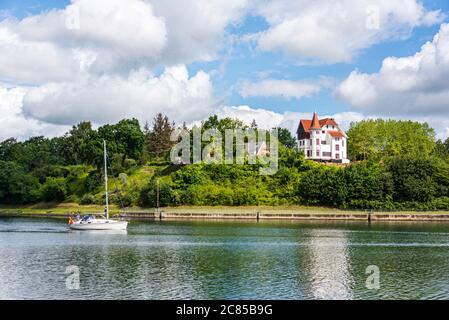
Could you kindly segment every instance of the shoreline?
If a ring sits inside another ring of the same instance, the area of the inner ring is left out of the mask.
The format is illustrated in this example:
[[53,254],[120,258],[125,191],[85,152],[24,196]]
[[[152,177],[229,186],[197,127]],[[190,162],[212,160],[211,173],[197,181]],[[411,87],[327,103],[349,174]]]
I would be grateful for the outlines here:
[[[140,219],[163,220],[252,220],[256,221],[263,220],[267,221],[272,220],[290,220],[353,221],[419,221],[423,222],[430,221],[445,221],[449,222],[449,211],[421,212],[405,211],[393,212],[340,210],[331,208],[311,207],[304,207],[298,206],[296,207],[179,207],[154,209],[132,208],[121,211],[116,208],[112,208],[110,215],[113,218],[122,218],[132,220]],[[81,206],[73,207],[65,206],[44,207],[16,207],[0,208],[0,217],[61,218],[67,218],[76,214],[93,214],[100,215],[102,211],[99,206]]]

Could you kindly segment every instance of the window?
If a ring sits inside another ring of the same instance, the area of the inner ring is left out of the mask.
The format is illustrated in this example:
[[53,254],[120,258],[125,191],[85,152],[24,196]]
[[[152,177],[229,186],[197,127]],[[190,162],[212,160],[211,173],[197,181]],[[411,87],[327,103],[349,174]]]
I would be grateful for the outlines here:
[[325,134],[325,131],[323,129],[322,134]]
[[312,156],[312,152],[313,151],[309,150],[307,152],[307,157],[311,157]]
[[331,157],[332,156],[331,152],[323,152],[323,157]]
[[336,151],[340,151],[340,146],[338,144],[334,147],[336,147]]
[[319,145],[320,145],[320,139],[316,139],[316,144]]
[[344,147],[344,140],[342,140],[342,147]]
[[318,149],[316,152],[316,156],[319,157],[320,157],[320,152]]
[[325,141],[321,141],[322,146],[323,145],[326,145],[328,143]]
[[335,156],[335,157],[337,160],[340,159],[340,155],[337,153]]

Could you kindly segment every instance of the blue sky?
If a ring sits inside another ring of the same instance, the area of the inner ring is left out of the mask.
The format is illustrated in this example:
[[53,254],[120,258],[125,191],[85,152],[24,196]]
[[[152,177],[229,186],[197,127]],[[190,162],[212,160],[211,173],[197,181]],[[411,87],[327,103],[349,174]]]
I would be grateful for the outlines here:
[[[294,20],[298,27],[307,16],[302,16],[301,8],[284,9],[276,7],[280,20],[258,6],[259,0],[252,1],[250,6],[245,0],[235,0],[237,10],[230,10],[224,1],[217,0],[217,10],[224,8],[223,15],[230,15],[220,23],[212,22],[210,35],[200,29],[191,31],[186,37],[194,39],[190,43],[179,40],[183,35],[176,35],[178,40],[171,40],[171,32],[178,27],[170,24],[177,19],[169,16],[178,7],[175,0],[166,1],[174,5],[164,4],[159,0],[143,2],[151,6],[155,20],[162,16],[166,34],[166,43],[158,53],[158,60],[143,58],[140,52],[135,60],[121,61],[122,52],[108,59],[115,60],[113,70],[102,70],[94,76],[116,75],[116,70],[126,70],[125,74],[119,73],[125,80],[136,70],[144,69],[152,73],[156,80],[161,80],[172,65],[183,65],[188,72],[188,82],[201,72],[207,74],[209,83],[203,84],[205,88],[211,87],[214,103],[223,106],[248,106],[254,109],[262,109],[282,115],[291,112],[305,114],[316,111],[323,115],[331,115],[348,112],[355,112],[363,116],[377,115],[373,105],[354,103],[355,99],[347,91],[338,96],[335,89],[355,71],[367,77],[378,74],[386,57],[410,57],[416,54],[425,43],[433,39],[449,16],[449,2],[442,0],[402,0],[408,4],[421,4],[426,12],[440,10],[441,16],[431,23],[411,22],[406,22],[408,31],[399,35],[389,35],[389,30],[382,30],[372,39],[359,34],[354,41],[356,49],[346,52],[352,58],[343,62],[338,58],[327,60],[333,52],[326,53],[325,58],[319,53],[315,56],[304,54],[315,50],[289,44],[288,39],[278,43],[276,37],[264,48],[261,38],[246,40],[252,36],[267,36],[272,32],[278,32],[277,28],[284,27],[283,23]],[[34,0],[0,0],[0,21],[16,18],[15,22],[3,25],[10,33],[16,32],[22,38],[20,23],[28,17],[42,16],[51,23],[45,13],[54,9],[66,10],[71,1],[51,0],[42,1]],[[283,81],[296,85],[300,84],[317,85],[320,89],[309,94],[299,94],[285,97],[279,94],[243,93],[244,84],[257,84],[266,80]],[[72,121],[80,120],[68,109],[76,107],[76,102],[65,100],[67,110],[58,117],[50,117],[36,111],[41,106],[36,103],[32,106],[31,93],[26,91],[23,108],[24,118],[32,118],[42,124],[65,126]],[[43,81],[41,75],[14,78],[12,70],[2,72],[0,68],[0,83],[19,87],[26,83],[25,91],[30,87],[38,89],[55,82],[54,77]],[[49,31],[45,31],[62,51],[82,48],[83,53],[98,49],[98,44],[92,45],[92,39],[71,43],[62,38],[57,38]],[[384,89],[380,80],[370,80],[369,84],[379,92]],[[61,81],[65,87],[77,87],[78,79]],[[439,134],[449,131],[449,124],[437,123]],[[402,15],[397,8],[380,9],[392,11],[386,15],[393,17]],[[78,0],[74,3],[85,10],[84,6],[89,6],[88,1]],[[404,28],[401,22],[393,21],[390,28]],[[193,53],[181,55],[176,52],[180,48]],[[342,38],[352,42],[351,37],[335,33]],[[406,117],[407,111],[400,115],[392,113],[392,117]],[[203,53],[214,57],[206,59],[201,58]],[[98,5],[87,10],[103,10]],[[403,103],[396,95],[392,98],[396,102]],[[389,116],[388,112],[381,111],[379,115]],[[98,123],[111,120],[98,118]],[[122,38],[113,43],[122,45]],[[134,71],[127,67],[137,65]],[[314,33],[305,35],[308,40]],[[195,39],[197,35],[206,39]],[[140,115],[140,110],[136,110],[136,116]],[[194,110],[185,114],[196,114]],[[314,58],[312,64],[307,58]],[[95,0],[99,5],[103,0]],[[174,56],[170,60],[164,56]],[[437,106],[428,110],[438,110]],[[303,29],[297,33],[306,33]],[[419,112],[413,118],[420,117]],[[196,0],[189,0],[193,5]],[[348,81],[348,86],[355,84]],[[236,4],[240,1],[245,5]]]

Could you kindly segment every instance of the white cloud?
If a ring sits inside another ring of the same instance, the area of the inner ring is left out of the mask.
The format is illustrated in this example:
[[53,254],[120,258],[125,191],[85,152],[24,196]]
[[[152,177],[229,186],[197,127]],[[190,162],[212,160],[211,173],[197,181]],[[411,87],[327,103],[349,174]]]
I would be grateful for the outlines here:
[[276,96],[288,99],[294,98],[299,99],[305,97],[309,97],[316,94],[321,90],[321,86],[317,83],[301,81],[280,80],[270,79],[266,79],[258,82],[251,82],[245,81],[240,84],[239,93],[244,97],[251,97],[255,96],[266,97]]
[[166,26],[163,18],[155,16],[151,5],[141,0],[74,0],[65,9],[53,9],[44,13],[30,16],[20,20],[10,17],[0,22],[0,78],[11,81],[35,83],[73,79],[83,71],[96,72],[100,73],[107,72],[127,71],[145,64],[155,63],[166,44]]
[[144,70],[133,72],[126,78],[116,75],[90,76],[76,82],[53,83],[30,89],[24,97],[23,110],[26,116],[50,123],[67,125],[88,119],[99,124],[107,122],[111,123],[124,118],[135,117],[142,121],[151,120],[159,111],[165,114],[175,121],[190,121],[204,117],[214,112],[215,104],[212,85],[208,75],[201,71],[190,78],[186,66],[180,65],[168,68],[158,77]]
[[385,59],[379,72],[371,74],[367,74],[356,71],[352,72],[349,77],[340,84],[335,92],[335,96],[342,99],[350,104],[352,110],[368,115],[375,115],[400,119],[411,119],[428,123],[435,128],[440,138],[446,136],[449,128],[449,109],[448,105],[449,97],[449,84],[447,76],[449,72],[449,24],[442,24],[439,32],[432,41],[425,44],[415,55],[401,58],[391,57]]
[[239,23],[244,16],[249,0],[174,0],[147,0],[154,8],[156,14],[164,17],[167,28],[167,36],[168,42],[161,58],[163,62],[168,64],[187,63],[193,61],[209,61],[217,58],[217,54],[229,40],[230,35],[226,32],[226,28],[230,25]]
[[345,80],[340,84],[336,91],[336,96],[341,98],[350,103],[353,109],[368,114],[422,116],[436,115],[443,116],[449,116],[449,110],[447,102],[449,100],[449,84],[447,76],[449,72],[449,24],[443,24],[439,32],[432,41],[425,44],[416,55],[401,58],[391,57],[385,59],[379,72],[371,74],[366,74],[355,71]]
[[437,24],[443,20],[443,14],[439,11],[428,11],[416,0],[357,0],[339,0],[333,1],[323,0],[311,1],[303,0],[293,1],[286,0],[268,1],[262,0],[258,2],[257,11],[266,19],[270,26],[268,30],[258,35],[258,45],[260,49],[267,51],[275,51],[279,50],[295,58],[302,63],[311,61],[328,63],[349,62],[362,50],[380,42],[391,39],[407,37],[416,26]]
[[245,13],[247,0],[188,0],[184,1],[162,0],[73,0],[65,9],[54,9],[19,20],[9,17],[0,22],[0,79],[35,84],[75,79],[87,72],[92,74],[117,73],[124,75],[133,70],[143,67],[150,68],[160,65],[186,64],[194,61],[215,59],[229,37],[226,31],[227,26],[238,22]]
[[[53,128],[65,127],[86,119],[98,124],[116,121],[126,117],[137,117],[140,121],[150,120],[158,112],[163,112],[176,121],[192,121],[214,113],[216,104],[209,75],[201,71],[192,76],[188,75],[185,62],[216,59],[218,53],[231,37],[226,30],[229,25],[238,23],[245,13],[248,0],[188,0],[184,1],[162,0],[73,0],[64,9],[54,9],[20,19],[7,15],[0,23],[0,80],[18,86],[12,91],[8,88],[8,96],[20,90],[20,97],[8,110],[10,116],[1,117],[5,134],[25,136],[46,128],[51,135]],[[153,75],[150,71],[156,67],[167,67],[160,76]],[[3,106],[11,102],[10,98],[4,100]]]
[[[314,113],[298,112],[290,112],[280,113],[261,108],[257,109],[246,106],[224,106],[219,109],[216,114],[221,118],[227,117],[239,119],[250,125],[254,119],[260,129],[268,129],[276,127],[280,127],[288,129],[294,134],[296,133],[301,119],[312,119]],[[366,117],[359,113],[353,112],[344,112],[340,113],[337,113],[333,115],[320,115],[320,118],[331,117],[336,119],[336,120],[344,130],[349,129],[351,122],[359,121],[365,119]]]
[[25,118],[22,112],[22,101],[27,89],[21,88],[7,88],[0,85],[0,114],[2,115],[0,118],[0,141],[13,137],[15,138],[22,139],[32,136],[42,135],[51,136],[59,135],[66,131],[69,128],[65,126],[59,126],[41,122],[34,119]]

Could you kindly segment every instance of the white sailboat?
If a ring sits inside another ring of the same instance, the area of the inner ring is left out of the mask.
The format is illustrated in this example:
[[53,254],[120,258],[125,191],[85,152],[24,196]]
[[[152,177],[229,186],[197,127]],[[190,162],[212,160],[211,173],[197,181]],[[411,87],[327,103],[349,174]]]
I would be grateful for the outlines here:
[[99,219],[92,215],[86,216],[74,222],[71,218],[69,221],[69,225],[70,229],[79,230],[127,230],[128,221],[121,221],[109,219],[108,187],[107,163],[106,142],[104,139],[104,165],[105,187],[105,205],[106,203],[105,212],[105,218]]

